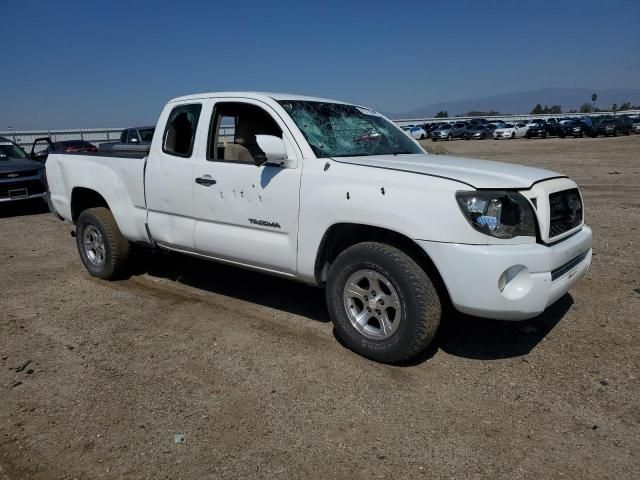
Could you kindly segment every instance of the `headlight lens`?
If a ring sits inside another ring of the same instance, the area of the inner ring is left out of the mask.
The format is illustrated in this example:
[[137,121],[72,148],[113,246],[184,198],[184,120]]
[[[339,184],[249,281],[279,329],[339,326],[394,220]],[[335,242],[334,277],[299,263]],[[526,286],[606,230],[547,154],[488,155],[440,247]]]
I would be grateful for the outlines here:
[[478,231],[497,238],[508,239],[520,236],[536,236],[536,231],[534,213],[529,201],[523,196],[517,192],[499,191],[473,191],[469,192],[457,192],[456,199],[463,213],[471,225]]

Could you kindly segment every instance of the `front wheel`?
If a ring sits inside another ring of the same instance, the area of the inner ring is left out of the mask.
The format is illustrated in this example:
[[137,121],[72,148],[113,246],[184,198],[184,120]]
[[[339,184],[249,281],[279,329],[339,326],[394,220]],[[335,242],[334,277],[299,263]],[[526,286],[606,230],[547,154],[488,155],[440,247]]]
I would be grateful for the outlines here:
[[420,140],[424,140],[425,139],[425,135],[423,134],[420,136]]
[[76,227],[76,243],[82,262],[91,275],[103,279],[117,279],[125,272],[130,249],[130,245],[120,231],[110,210],[103,207],[86,209],[79,216]]
[[363,242],[348,248],[337,257],[329,272],[326,291],[327,305],[337,334],[347,347],[364,356],[381,362],[390,363],[407,360],[424,350],[434,338],[440,322],[442,307],[438,294],[429,276],[413,259],[395,247],[375,242]]
[[447,139],[449,142],[452,138],[453,137],[449,134],[447,137]]

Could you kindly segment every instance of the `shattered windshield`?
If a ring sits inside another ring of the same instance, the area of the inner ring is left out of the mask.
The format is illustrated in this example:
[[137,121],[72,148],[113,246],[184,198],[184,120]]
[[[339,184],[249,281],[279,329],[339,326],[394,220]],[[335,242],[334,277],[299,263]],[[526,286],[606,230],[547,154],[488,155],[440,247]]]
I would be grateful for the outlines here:
[[292,118],[305,137],[317,157],[321,158],[332,157],[361,156],[399,154],[420,154],[424,153],[421,148],[396,126],[376,112],[368,109],[351,105],[310,101],[284,100],[278,101]]

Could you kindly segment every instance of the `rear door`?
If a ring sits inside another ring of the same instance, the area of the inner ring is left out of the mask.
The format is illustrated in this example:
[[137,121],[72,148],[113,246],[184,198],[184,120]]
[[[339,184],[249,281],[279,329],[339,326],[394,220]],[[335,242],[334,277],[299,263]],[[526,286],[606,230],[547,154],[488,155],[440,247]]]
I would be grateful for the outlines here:
[[[230,98],[212,99],[207,109],[208,139],[206,151],[199,151],[194,171],[195,237],[196,250],[206,255],[237,263],[287,274],[296,274],[299,197],[302,165],[300,152],[285,124],[270,106],[257,100]],[[255,138],[257,134],[278,136],[283,139],[289,158],[295,160],[289,168],[267,165],[255,166],[255,157],[261,153]]]
[[194,238],[195,218],[193,198],[194,165],[199,154],[198,147],[202,142],[197,140],[207,133],[207,127],[201,128],[200,121],[203,104],[201,100],[181,103],[174,103],[165,108],[159,120],[158,126],[165,125],[164,132],[158,132],[158,138],[153,140],[145,173],[145,193],[147,205],[149,230],[155,241],[162,245],[172,248],[190,251],[194,251]]

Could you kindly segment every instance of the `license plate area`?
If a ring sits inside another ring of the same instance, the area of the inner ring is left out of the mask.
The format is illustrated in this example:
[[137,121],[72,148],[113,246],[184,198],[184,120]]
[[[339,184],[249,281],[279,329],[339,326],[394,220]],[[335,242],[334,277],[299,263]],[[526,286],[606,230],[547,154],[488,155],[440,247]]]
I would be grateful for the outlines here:
[[28,192],[27,188],[22,188],[18,189],[8,190],[8,195],[10,199],[15,199],[24,198],[28,197]]

